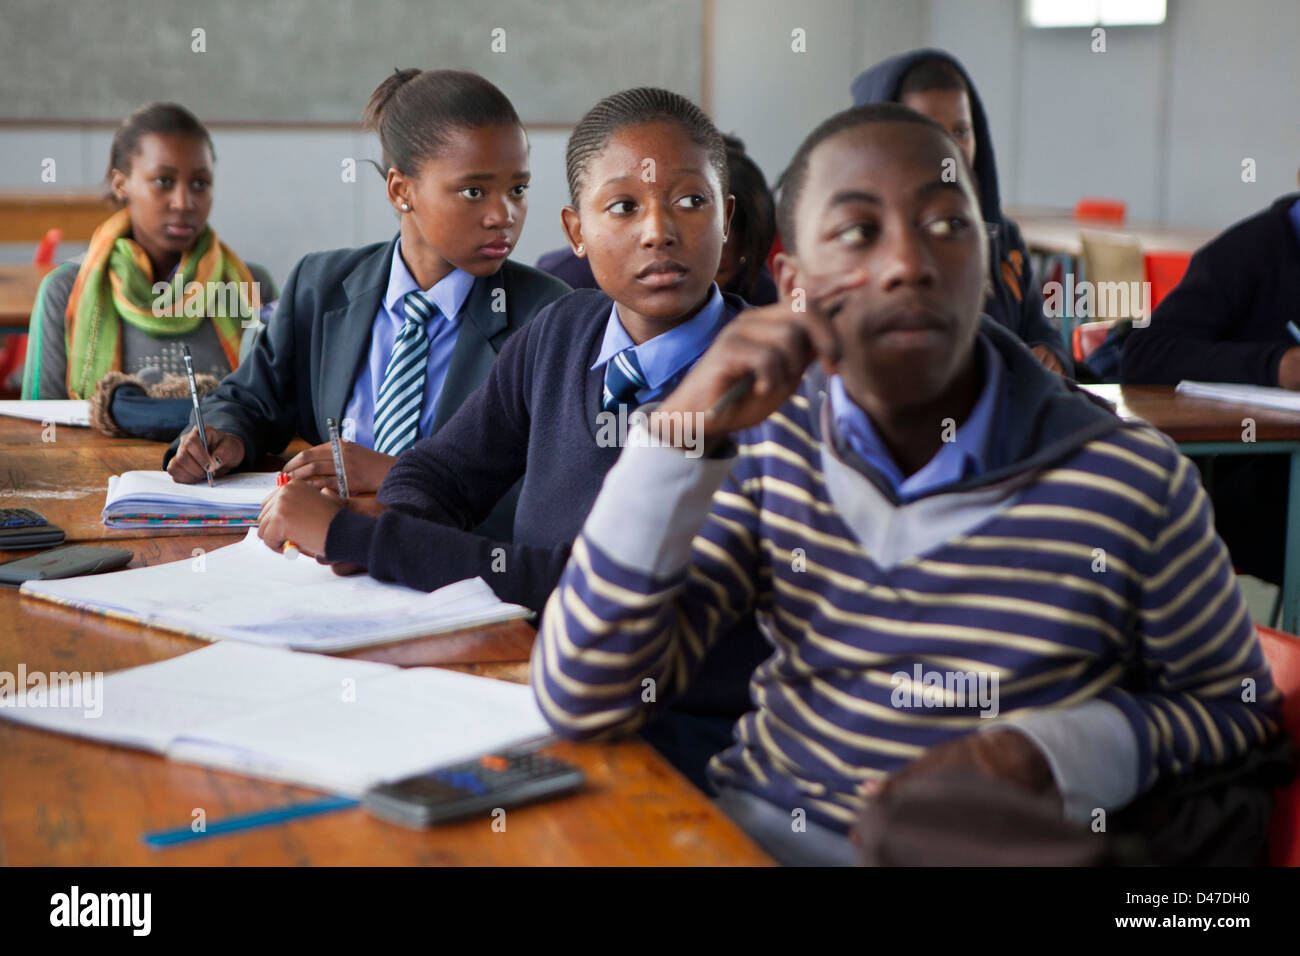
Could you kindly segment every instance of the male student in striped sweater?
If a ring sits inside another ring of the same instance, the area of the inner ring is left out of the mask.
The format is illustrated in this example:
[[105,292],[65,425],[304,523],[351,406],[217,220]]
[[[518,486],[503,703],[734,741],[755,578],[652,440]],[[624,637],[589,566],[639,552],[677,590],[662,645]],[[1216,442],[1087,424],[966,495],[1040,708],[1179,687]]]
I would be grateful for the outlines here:
[[[951,798],[990,785],[1052,812],[1060,826],[1088,841],[1099,818],[1168,783],[1247,764],[1279,733],[1279,699],[1195,473],[1169,440],[1142,423],[1127,423],[1043,368],[1015,337],[980,313],[988,255],[970,171],[942,127],[894,103],[845,110],[821,125],[799,149],[785,178],[778,218],[790,252],[777,266],[783,303],[741,313],[629,444],[606,479],[545,613],[532,664],[532,685],[548,721],[563,736],[590,737],[634,729],[685,687],[706,649],[741,615],[755,615],[773,650],[751,679],[752,710],[736,724],[734,745],[709,765],[723,808],[780,861],[796,863],[851,863],[850,827],[904,779],[965,772]],[[671,425],[704,414],[707,453],[693,457],[672,445]],[[1254,808],[1242,855],[1254,860],[1262,844],[1269,788],[1250,788]],[[1221,814],[1195,837],[1210,842],[1224,834]],[[748,374],[753,386],[736,400],[736,385]]]

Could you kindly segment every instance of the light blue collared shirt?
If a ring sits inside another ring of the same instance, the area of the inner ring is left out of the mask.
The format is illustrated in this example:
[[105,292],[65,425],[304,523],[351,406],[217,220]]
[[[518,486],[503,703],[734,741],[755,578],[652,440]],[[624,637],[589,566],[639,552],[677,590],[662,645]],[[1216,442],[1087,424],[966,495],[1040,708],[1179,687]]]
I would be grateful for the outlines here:
[[599,355],[590,370],[599,368],[624,349],[632,347],[649,386],[635,393],[638,403],[644,403],[663,396],[709,347],[725,319],[725,304],[718,286],[714,282],[709,299],[701,310],[686,322],[639,345],[635,345],[619,319],[617,304],[612,306]]
[[[404,300],[407,293],[420,289],[401,257],[400,237],[395,245],[386,293],[374,320],[369,355],[358,376],[345,410],[342,426],[344,437],[368,448],[374,446],[374,410],[395,342],[405,322]],[[419,425],[419,437],[430,436],[438,404],[460,328],[460,312],[475,281],[474,277],[460,269],[455,269],[428,290],[420,290],[439,310],[425,323],[429,339],[429,351],[423,401]]]
[[901,501],[913,500],[928,492],[983,473],[986,469],[987,454],[1003,380],[1003,363],[996,349],[981,337],[978,342],[983,354],[984,384],[970,415],[955,432],[952,441],[944,442],[933,458],[911,476],[904,476],[867,415],[848,395],[839,374],[830,378],[829,387],[832,414],[842,436],[864,461],[884,476]]

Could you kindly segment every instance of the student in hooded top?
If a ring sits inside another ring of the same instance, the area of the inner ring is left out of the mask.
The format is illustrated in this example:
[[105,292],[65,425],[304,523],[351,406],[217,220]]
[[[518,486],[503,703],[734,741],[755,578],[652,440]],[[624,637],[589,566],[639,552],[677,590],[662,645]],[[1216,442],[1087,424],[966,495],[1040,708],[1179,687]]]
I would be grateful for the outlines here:
[[854,105],[878,102],[898,102],[930,118],[950,132],[977,177],[981,207],[989,233],[991,290],[984,301],[984,311],[1019,337],[1048,369],[1068,376],[1073,374],[1073,364],[1059,332],[1044,315],[1041,290],[1032,275],[1028,251],[1016,224],[1002,214],[997,170],[987,118],[980,98],[967,72],[956,58],[941,50],[921,49],[887,59],[860,74],[851,85]]
[[[1164,784],[1208,772],[1244,800],[1210,788],[1194,814],[1180,797],[1152,820],[1200,822],[1173,845],[1181,854],[1230,839],[1249,863],[1263,850],[1272,786],[1248,776],[1244,765],[1275,744],[1280,731],[1279,697],[1194,469],[1170,440],[1142,422],[1128,422],[1040,365],[1015,336],[982,313],[989,256],[976,189],[964,158],[955,182],[940,173],[958,147],[939,125],[895,103],[844,110],[818,127],[796,152],[780,195],[779,222],[788,250],[776,262],[782,304],[743,312],[648,419],[648,440],[630,441],[604,482],[545,612],[532,660],[532,685],[549,724],[564,737],[588,738],[633,730],[689,686],[700,657],[724,647],[738,622],[755,620],[770,643],[770,657],[752,673],[752,706],[735,727],[734,743],[708,765],[723,808],[783,862],[849,863],[856,857],[846,835],[866,807],[892,793],[897,778],[957,773],[1013,795],[1088,839],[1095,809],[1119,810]],[[692,457],[673,445],[672,422],[688,415],[706,419],[705,456]],[[1251,808],[1227,822],[1224,806]],[[653,702],[641,695],[648,680],[659,690]],[[800,289],[808,309],[793,308]]]

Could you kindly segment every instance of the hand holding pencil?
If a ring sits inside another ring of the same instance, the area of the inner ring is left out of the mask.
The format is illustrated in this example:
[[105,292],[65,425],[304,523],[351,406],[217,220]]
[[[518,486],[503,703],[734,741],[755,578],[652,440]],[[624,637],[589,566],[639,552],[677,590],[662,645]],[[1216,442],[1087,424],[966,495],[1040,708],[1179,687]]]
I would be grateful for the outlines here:
[[657,413],[702,414],[706,444],[737,430],[760,423],[785,402],[798,387],[810,363],[820,359],[830,372],[839,360],[839,342],[827,312],[835,305],[835,298],[866,283],[866,276],[858,270],[838,277],[817,277],[816,285],[808,290],[806,311],[795,311],[787,301],[744,311],[725,327],[692,371],[659,407]]

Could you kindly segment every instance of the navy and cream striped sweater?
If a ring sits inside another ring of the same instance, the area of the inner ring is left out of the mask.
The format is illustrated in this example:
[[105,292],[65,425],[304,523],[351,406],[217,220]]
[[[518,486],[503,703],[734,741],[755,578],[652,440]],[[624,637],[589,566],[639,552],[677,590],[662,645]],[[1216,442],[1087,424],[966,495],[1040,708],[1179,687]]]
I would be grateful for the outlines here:
[[[546,611],[534,654],[532,681],[541,707],[556,731],[571,738],[601,735],[634,728],[686,686],[696,662],[736,618],[755,614],[772,654],[751,676],[752,710],[737,723],[734,746],[713,758],[709,774],[720,785],[740,788],[844,831],[860,809],[859,784],[896,771],[936,744],[1022,715],[1057,715],[1104,701],[1131,733],[1138,793],[1164,775],[1227,761],[1277,734],[1279,700],[1195,470],[1168,439],[1143,423],[1124,423],[1034,364],[1030,354],[986,320],[982,330],[1008,362],[992,469],[982,476],[903,505],[835,436],[820,375],[811,371],[797,394],[762,425],[738,435],[739,455],[729,461],[691,460],[671,448],[628,447],[609,476]],[[901,706],[896,691],[910,683],[919,665],[923,673],[997,675],[997,717],[983,720],[972,702]]]

